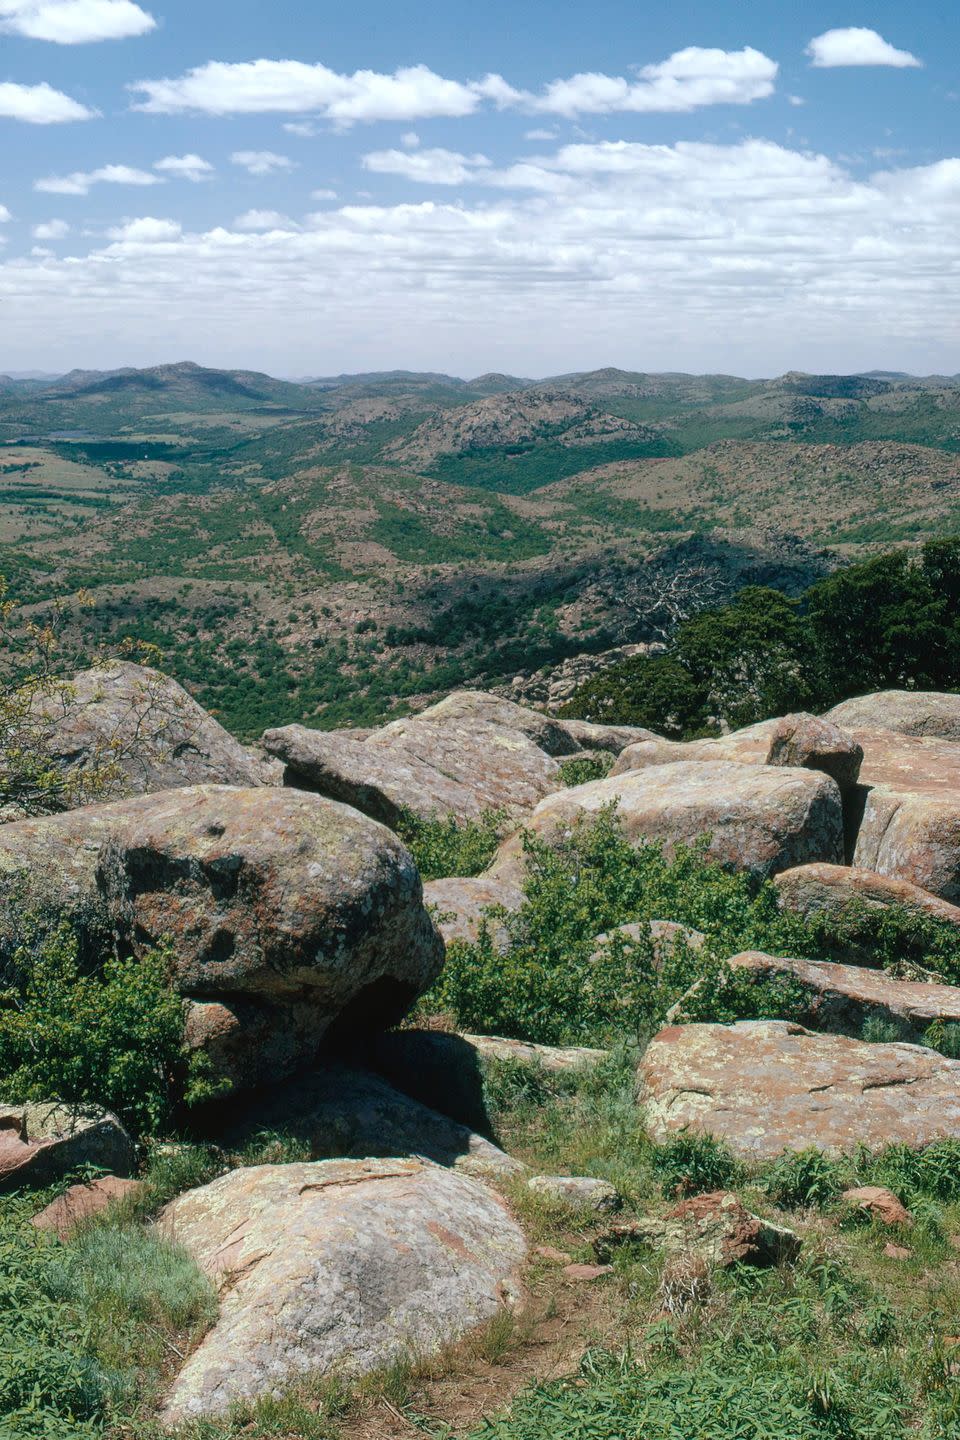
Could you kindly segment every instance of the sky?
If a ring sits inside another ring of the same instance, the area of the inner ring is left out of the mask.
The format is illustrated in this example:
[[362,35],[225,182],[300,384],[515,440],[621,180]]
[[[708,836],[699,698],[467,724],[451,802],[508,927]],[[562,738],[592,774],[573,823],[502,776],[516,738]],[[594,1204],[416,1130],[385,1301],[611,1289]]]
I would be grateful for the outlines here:
[[629,0],[469,0],[361,0],[353,5],[320,0],[0,0],[0,372],[147,365],[186,359],[295,377],[396,368],[538,376],[601,367],[763,375],[881,369],[960,372],[960,10],[954,0],[806,0],[676,0],[656,5]]

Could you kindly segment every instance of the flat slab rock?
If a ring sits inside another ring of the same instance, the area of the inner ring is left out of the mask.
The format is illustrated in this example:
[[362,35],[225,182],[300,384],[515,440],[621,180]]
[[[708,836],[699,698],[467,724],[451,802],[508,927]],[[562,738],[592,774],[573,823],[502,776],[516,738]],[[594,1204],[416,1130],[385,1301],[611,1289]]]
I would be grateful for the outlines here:
[[29,1186],[45,1186],[86,1165],[111,1171],[120,1176],[131,1175],[135,1158],[134,1145],[120,1121],[109,1112],[98,1109],[79,1109],[54,1102],[33,1102],[19,1105],[0,1104],[0,1191]]
[[825,714],[825,718],[840,726],[848,728],[881,728],[907,735],[938,737],[947,740],[960,741],[960,695],[947,693],[898,690],[887,690],[849,699],[835,706]]
[[774,879],[782,906],[806,917],[821,914],[840,916],[854,906],[862,906],[868,909],[885,909],[895,905],[916,914],[960,926],[960,908],[905,880],[880,875],[866,868],[814,863],[781,872]]
[[867,1020],[876,1018],[899,1026],[901,1039],[919,1042],[924,1032],[933,1022],[960,1023],[960,988],[941,984],[899,980],[884,971],[864,967],[773,956],[759,952],[742,952],[728,961],[732,968],[751,971],[759,978],[774,975],[790,975],[800,982],[810,998],[808,1008],[799,1018],[808,1028],[845,1034],[858,1033]]
[[424,818],[436,816],[477,817],[486,811],[503,810],[516,817],[525,815],[544,796],[561,785],[558,757],[579,753],[579,746],[557,721],[483,692],[457,692],[412,718],[395,721],[360,740],[347,733],[315,731],[296,725],[266,731],[262,742],[267,752],[287,765],[286,784],[309,788],[353,806],[395,828],[404,809]]
[[386,1158],[378,1160],[340,1160],[239,1169],[175,1200],[160,1216],[161,1232],[186,1248],[220,1291],[220,1318],[175,1379],[163,1416],[166,1424],[225,1413],[232,1402],[271,1393],[304,1374],[367,1374],[408,1356],[427,1355],[494,1317],[502,1306],[517,1303],[521,1294],[519,1273],[528,1249],[522,1232],[499,1197],[470,1179],[418,1160]]
[[[803,769],[777,768],[720,760],[671,763],[629,772],[553,794],[539,804],[527,822],[527,829],[548,840],[567,834],[581,817],[587,819],[614,802],[624,834],[631,841],[654,840],[663,842],[667,850],[710,833],[709,855],[727,865],[766,878],[780,870],[813,860],[843,861],[842,802],[837,784],[825,775]],[[522,839],[513,836],[502,845],[490,873],[514,875],[522,857]]]
[[850,1153],[862,1144],[873,1150],[896,1142],[918,1149],[942,1138],[960,1138],[960,1061],[949,1060],[929,1049],[907,1044],[871,1044],[836,1035],[818,1034],[786,1021],[752,1021],[729,1026],[702,1024],[668,1027],[655,1036],[638,1067],[638,1095],[652,1139],[662,1142],[686,1127],[724,1140],[739,1157],[750,1160],[773,1159],[784,1151],[816,1147],[828,1153]]

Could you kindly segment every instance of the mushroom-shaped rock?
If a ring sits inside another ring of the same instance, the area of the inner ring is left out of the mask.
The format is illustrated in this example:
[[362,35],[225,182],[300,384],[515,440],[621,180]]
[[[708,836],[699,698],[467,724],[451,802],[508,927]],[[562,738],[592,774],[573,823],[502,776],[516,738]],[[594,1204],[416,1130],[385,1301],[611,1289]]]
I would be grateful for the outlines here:
[[238,1169],[175,1200],[161,1215],[161,1232],[185,1247],[220,1291],[220,1317],[175,1379],[163,1417],[168,1424],[224,1414],[235,1401],[252,1400],[309,1374],[364,1374],[408,1357],[427,1355],[484,1323],[521,1297],[519,1271],[527,1253],[523,1234],[501,1200],[477,1182],[418,1159],[337,1160]]
[[[766,877],[791,866],[815,860],[842,861],[843,845],[841,798],[835,782],[817,772],[716,761],[674,763],[626,773],[556,793],[539,803],[526,828],[548,841],[568,834],[581,819],[588,820],[613,803],[625,836],[632,842],[659,841],[668,849],[709,834],[709,856],[733,868]],[[513,837],[503,844],[491,869],[494,874],[514,872],[523,852],[522,838]]]
[[366,1031],[397,1020],[440,971],[443,943],[423,905],[420,879],[411,855],[390,831],[345,806],[300,791],[200,786],[105,804],[0,828],[0,946],[14,947],[23,909],[72,924],[88,954],[97,955],[105,945],[136,956],[169,939],[171,978],[181,994],[196,1004],[188,1015],[188,1032],[224,1064],[226,1078],[241,1086],[280,1076],[315,1056],[324,1032],[336,1021]]
[[833,1034],[817,1034],[789,1021],[749,1021],[732,1025],[700,1024],[666,1027],[653,1039],[638,1068],[638,1093],[650,1137],[661,1143],[685,1128],[725,1141],[736,1155],[747,1160],[769,1160],[786,1151],[813,1147],[836,1154],[900,1143],[918,1149],[942,1138],[960,1138],[960,1064],[924,1047],[901,1043],[868,1043]]

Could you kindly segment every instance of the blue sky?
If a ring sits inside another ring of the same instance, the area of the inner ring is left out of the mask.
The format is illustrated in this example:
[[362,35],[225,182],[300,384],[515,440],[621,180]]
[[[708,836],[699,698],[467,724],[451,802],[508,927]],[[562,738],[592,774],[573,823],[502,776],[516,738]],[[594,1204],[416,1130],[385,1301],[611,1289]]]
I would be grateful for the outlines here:
[[960,8],[937,1],[786,5],[780,0],[675,0],[668,6],[597,0],[586,6],[497,0],[475,3],[257,4],[244,0],[0,0],[0,371],[147,364],[184,357],[293,375],[394,367],[545,374],[597,365],[768,374],[790,369],[960,371],[960,71]]

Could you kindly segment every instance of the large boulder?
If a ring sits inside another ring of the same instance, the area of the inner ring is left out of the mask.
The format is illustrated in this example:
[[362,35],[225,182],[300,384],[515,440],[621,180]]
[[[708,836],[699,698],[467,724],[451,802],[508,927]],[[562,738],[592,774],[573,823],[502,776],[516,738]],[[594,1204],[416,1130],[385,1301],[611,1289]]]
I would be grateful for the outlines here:
[[112,771],[111,792],[141,794],[204,783],[250,786],[279,783],[280,767],[248,752],[173,679],[154,669],[127,662],[113,662],[76,674],[68,684],[36,699],[34,709],[42,741],[53,763],[62,770],[85,771],[106,766]]
[[294,725],[265,732],[263,748],[286,765],[285,780],[288,785],[310,789],[351,805],[395,828],[405,810],[422,817],[476,818],[488,811],[502,811],[521,818],[544,796],[562,784],[557,756],[579,753],[579,747],[556,721],[482,692],[458,692],[413,718],[395,721],[361,739],[337,732],[321,732]]
[[586,751],[601,751],[617,756],[629,745],[660,740],[656,732],[637,726],[603,724],[575,719],[564,719],[557,722],[576,745]]
[[134,1145],[119,1120],[107,1111],[91,1107],[79,1108],[52,1101],[21,1104],[0,1104],[0,1190],[18,1189],[27,1186],[46,1186],[85,1166],[108,1170],[119,1176],[130,1176],[134,1162]]
[[951,904],[907,881],[879,875],[872,871],[856,867],[814,863],[781,872],[774,880],[782,907],[809,918],[822,914],[837,920],[858,909],[874,910],[895,907],[904,909],[919,917],[929,918],[960,926],[960,907]]
[[883,971],[865,967],[774,956],[750,950],[734,956],[728,962],[733,969],[749,972],[759,980],[777,976],[791,976],[806,994],[807,1000],[803,1013],[795,1017],[808,1028],[858,1036],[867,1020],[880,1020],[895,1026],[901,1040],[918,1041],[933,1022],[960,1024],[960,988],[942,984],[900,980]]
[[225,1414],[233,1402],[268,1394],[306,1375],[364,1374],[408,1358],[427,1355],[491,1319],[521,1296],[519,1273],[527,1252],[523,1234],[502,1201],[479,1183],[417,1159],[386,1159],[298,1163],[236,1170],[178,1198],[162,1213],[163,1234],[185,1247],[220,1291],[220,1317],[175,1379],[162,1419],[169,1424]]
[[885,690],[845,700],[826,712],[825,719],[845,728],[887,729],[904,735],[925,736],[960,741],[960,694],[899,690]]
[[198,786],[115,802],[0,827],[0,954],[17,946],[24,911],[36,911],[48,926],[64,919],[75,927],[85,952],[95,957],[107,946],[137,956],[169,939],[171,979],[189,1002],[188,1033],[215,1058],[232,1084],[245,1087],[289,1072],[315,1055],[324,1034],[334,1022],[368,1030],[395,1021],[438,974],[443,958],[443,942],[423,906],[421,882],[411,855],[392,833],[355,811],[315,795],[290,790]]
[[629,745],[623,749],[611,770],[613,776],[640,769],[683,761],[734,761],[738,763],[762,765],[766,763],[771,742],[779,722],[775,718],[754,724],[724,736],[684,742],[669,740],[655,735]]
[[750,1021],[732,1025],[696,1024],[663,1028],[651,1042],[638,1068],[638,1095],[651,1139],[662,1143],[686,1128],[725,1141],[736,1155],[749,1160],[773,1159],[784,1151],[815,1147],[830,1153],[849,1153],[864,1145],[873,1150],[899,1143],[918,1149],[942,1138],[960,1138],[960,1061],[949,1060],[930,1049],[903,1043],[868,1043],[838,1035],[814,1033],[789,1021]]
[[798,713],[779,718],[772,733],[766,763],[770,765],[805,768],[822,771],[834,779],[844,795],[857,784],[863,757],[862,746],[835,724],[810,714]]
[[522,906],[524,898],[522,887],[506,876],[482,875],[474,877],[437,879],[424,884],[424,902],[432,908],[437,925],[447,945],[456,940],[473,944],[485,919],[492,925],[495,940],[503,946],[506,939],[504,928],[485,913],[495,907],[513,913]]
[[858,792],[862,811],[852,856],[853,865],[887,876],[907,881],[952,903],[960,900],[960,744],[941,739],[899,734],[894,731],[857,729],[852,732],[864,751]]
[[[649,840],[662,841],[668,850],[709,834],[709,856],[731,867],[767,877],[782,869],[813,860],[842,861],[843,841],[841,798],[836,783],[824,775],[801,769],[784,769],[725,761],[672,763],[626,773],[552,794],[539,804],[528,821],[526,828],[549,842],[568,834],[581,819],[588,819],[614,803],[626,838],[634,842]],[[514,875],[523,858],[522,837],[513,836],[501,847],[491,872]]]

